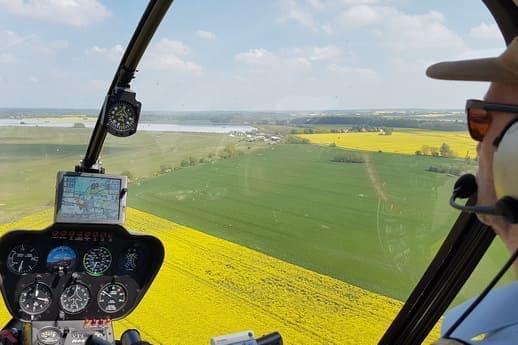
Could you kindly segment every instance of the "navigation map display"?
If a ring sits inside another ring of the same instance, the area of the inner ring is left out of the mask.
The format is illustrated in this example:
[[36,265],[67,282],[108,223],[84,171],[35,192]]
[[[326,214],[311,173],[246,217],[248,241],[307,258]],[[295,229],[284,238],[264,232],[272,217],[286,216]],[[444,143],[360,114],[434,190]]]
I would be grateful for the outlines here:
[[123,176],[85,173],[66,172],[59,172],[57,180],[56,198],[55,219],[55,223],[89,223],[112,224],[123,224],[126,203],[127,177]]

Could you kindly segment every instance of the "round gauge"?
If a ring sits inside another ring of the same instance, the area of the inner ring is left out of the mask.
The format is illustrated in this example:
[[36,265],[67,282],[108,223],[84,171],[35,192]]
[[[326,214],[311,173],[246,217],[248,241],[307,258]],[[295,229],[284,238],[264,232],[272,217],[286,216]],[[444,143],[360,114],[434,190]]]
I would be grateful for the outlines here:
[[47,345],[51,345],[58,344],[60,341],[62,337],[61,331],[56,327],[51,326],[47,326],[40,329],[37,334],[38,344]]
[[91,275],[95,276],[99,276],[106,272],[110,266],[112,261],[112,256],[110,252],[107,248],[103,247],[93,247],[87,250],[83,258],[83,266],[86,272]]
[[75,251],[71,248],[67,246],[58,246],[50,251],[47,257],[47,266],[48,270],[52,272],[61,271],[66,271],[70,269],[75,265],[76,259],[76,255]]
[[143,256],[142,250],[137,248],[132,247],[127,249],[123,252],[119,258],[118,263],[119,269],[124,273],[128,273],[136,271],[138,265]]
[[107,109],[106,116],[105,125],[107,126],[107,130],[112,134],[119,136],[125,136],[133,134],[136,130],[137,124],[137,117],[136,110],[134,106],[128,102],[122,101],[118,101],[110,105],[109,109]]
[[46,285],[41,283],[34,283],[24,288],[20,294],[19,299],[19,304],[21,309],[26,313],[32,315],[40,314],[41,313],[48,309],[51,304],[52,300],[52,296],[50,288]]
[[39,261],[39,255],[35,248],[29,245],[21,244],[12,248],[8,254],[7,259],[7,266],[10,271],[16,274],[24,274],[33,271],[36,267]]
[[65,288],[60,297],[60,304],[63,310],[68,313],[73,314],[79,313],[85,309],[88,304],[90,300],[90,294],[89,290],[86,286],[82,284],[76,283],[69,286]]
[[104,287],[99,291],[98,298],[98,305],[103,312],[110,313],[114,313],[122,309],[126,305],[128,297],[126,288],[122,284],[118,283],[110,283]]

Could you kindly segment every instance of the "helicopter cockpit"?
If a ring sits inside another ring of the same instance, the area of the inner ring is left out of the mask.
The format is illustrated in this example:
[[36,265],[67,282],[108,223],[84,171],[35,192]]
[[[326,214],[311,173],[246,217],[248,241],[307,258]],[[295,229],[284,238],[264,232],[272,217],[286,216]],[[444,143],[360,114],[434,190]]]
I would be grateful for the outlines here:
[[137,306],[160,269],[164,256],[164,248],[159,240],[149,235],[129,233],[123,226],[127,185],[126,177],[90,173],[60,172],[57,178],[55,223],[42,231],[16,230],[7,233],[0,241],[0,251],[7,256],[0,263],[0,274],[2,278],[2,295],[13,318],[23,324],[20,342],[30,344],[67,344],[84,343],[91,334],[109,343],[115,342],[111,320],[125,317]]
[[[53,224],[42,230],[24,229],[12,229],[0,237],[0,287],[6,308],[13,319],[0,330],[0,344],[41,345],[150,345],[141,336],[138,329],[130,328],[117,338],[113,322],[125,319],[138,307],[160,272],[166,256],[165,246],[160,239],[141,230],[134,232],[125,228],[128,188],[128,175],[106,174],[99,158],[106,136],[127,137],[136,133],[142,106],[130,86],[141,58],[173,0],[151,0],[148,5],[127,47],[106,95],[91,135],[85,155],[73,171],[58,171],[56,180]],[[472,272],[495,236],[471,214],[462,213],[425,273],[379,343],[385,345],[420,344],[443,314]],[[251,330],[212,337],[210,345],[283,345],[282,336],[277,331],[257,338]],[[485,1],[495,17],[507,42],[518,32],[518,24],[512,15],[518,12],[512,1],[494,1]],[[398,256],[407,243],[394,243],[402,238],[403,229],[389,222],[386,233],[397,239],[383,244],[377,227],[376,239]],[[383,209],[383,197],[378,196],[375,223],[379,226],[383,211],[405,216],[403,208],[393,207]],[[377,193],[382,194],[375,173],[367,167],[367,174]],[[329,228],[326,224],[319,224],[317,231],[327,232]],[[367,199],[362,191],[356,195],[361,202]],[[275,278],[264,279],[267,284],[275,285]],[[173,196],[178,200],[185,200],[184,194]],[[391,269],[402,269],[398,265],[391,262]],[[295,320],[289,324],[295,329],[299,326]],[[207,197],[217,199],[218,193],[214,192]],[[356,291],[351,299],[363,295]],[[472,197],[471,191],[461,197]],[[185,164],[196,163],[194,158]],[[454,192],[453,201],[459,196]],[[296,289],[290,285],[287,290]]]

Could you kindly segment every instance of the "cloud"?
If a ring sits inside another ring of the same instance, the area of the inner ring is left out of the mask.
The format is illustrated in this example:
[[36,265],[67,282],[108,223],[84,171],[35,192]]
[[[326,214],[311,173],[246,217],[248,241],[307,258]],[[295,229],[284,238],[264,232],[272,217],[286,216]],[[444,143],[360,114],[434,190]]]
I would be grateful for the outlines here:
[[366,5],[357,5],[346,9],[339,14],[335,21],[340,28],[345,29],[356,29],[374,24],[379,23],[383,14],[380,7],[374,7]]
[[477,26],[470,29],[470,36],[480,39],[497,40],[502,38],[502,35],[496,23],[489,25],[483,22]]
[[381,76],[375,71],[369,68],[355,67],[345,66],[341,66],[334,64],[330,64],[328,68],[330,72],[341,74],[343,76],[348,78],[352,78],[356,80],[368,81],[372,81],[377,82],[381,80]]
[[212,40],[216,39],[217,35],[213,33],[208,31],[201,30],[197,30],[196,33],[196,34],[199,38],[208,40]]
[[277,21],[283,23],[294,21],[299,24],[314,31],[319,31],[318,25],[315,20],[311,11],[318,2],[312,2],[312,7],[308,8],[307,7],[299,6],[295,0],[282,0],[280,3],[282,15],[276,19]]
[[87,55],[100,56],[110,61],[116,62],[120,60],[123,54],[124,50],[124,49],[121,44],[117,44],[112,47],[106,48],[101,47],[97,46],[94,46],[86,50],[85,52]]
[[0,0],[0,11],[19,16],[32,18],[49,22],[79,27],[89,26],[94,23],[102,20],[110,16],[109,10],[96,0]]
[[445,18],[442,14],[436,11],[430,11],[424,14],[410,15],[402,13],[394,9],[388,9],[388,17],[384,26],[383,26],[388,35],[387,42],[392,41],[394,47],[400,51],[410,51],[415,49],[420,56],[425,51],[430,52],[434,51],[447,50],[454,52],[466,50],[467,46],[460,36],[453,31],[447,28],[444,22]]
[[268,65],[275,62],[276,58],[273,53],[265,49],[260,48],[256,49],[251,49],[245,52],[238,53],[235,57],[236,61],[252,65]]
[[25,35],[23,36],[11,30],[0,30],[0,62],[4,64],[14,64],[26,60],[31,61],[36,55],[40,60],[47,56],[54,56],[61,50],[68,47],[68,42],[63,40],[55,40],[47,41],[43,40],[36,34]]
[[[402,54],[406,56],[418,56],[432,52],[449,51],[455,54],[467,50],[467,45],[459,35],[445,25],[445,16],[440,12],[431,10],[423,13],[406,13],[379,0],[307,0],[303,1],[287,0],[281,0],[279,23],[296,23],[316,34],[323,34],[336,36],[342,35],[347,39],[353,31],[364,38],[363,42],[380,51]],[[496,28],[481,27],[474,31],[481,35],[483,31],[487,35]],[[356,41],[355,37],[350,41]]]
[[204,74],[204,70],[202,66],[189,60],[190,53],[190,48],[182,42],[167,39],[163,39],[158,42],[150,46],[143,58],[143,65],[150,69],[165,71],[171,71],[179,73],[183,73],[188,75],[201,76]]

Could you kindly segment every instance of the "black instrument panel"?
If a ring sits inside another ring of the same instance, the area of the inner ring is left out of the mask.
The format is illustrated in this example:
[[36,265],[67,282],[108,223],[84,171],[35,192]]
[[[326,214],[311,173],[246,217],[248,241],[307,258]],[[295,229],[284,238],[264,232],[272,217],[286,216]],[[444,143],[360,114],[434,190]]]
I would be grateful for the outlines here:
[[83,224],[68,224],[58,223],[40,231],[30,230],[14,230],[0,238],[0,273],[2,280],[2,293],[8,309],[15,318],[27,321],[38,320],[44,321],[57,320],[118,319],[124,317],[132,311],[143,297],[160,268],[164,257],[164,249],[162,243],[153,236],[129,233],[126,229],[119,225]]

